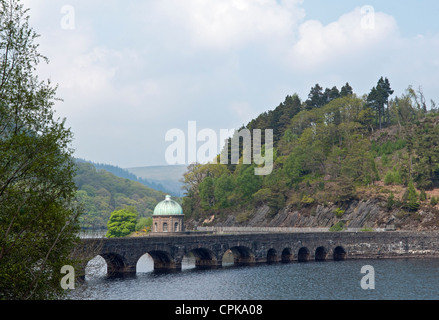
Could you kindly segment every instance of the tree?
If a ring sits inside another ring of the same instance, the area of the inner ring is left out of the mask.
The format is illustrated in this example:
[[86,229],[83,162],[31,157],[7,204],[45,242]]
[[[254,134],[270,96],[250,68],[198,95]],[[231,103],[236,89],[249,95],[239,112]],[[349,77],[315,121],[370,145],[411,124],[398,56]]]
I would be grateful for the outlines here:
[[199,193],[202,207],[206,209],[206,210],[214,205],[215,201],[214,194],[214,180],[212,177],[208,176],[199,184]]
[[63,293],[60,283],[62,276],[60,270],[65,265],[77,266],[77,261],[71,254],[78,240],[80,208],[76,200],[76,188],[73,178],[75,174],[75,167],[70,146],[72,138],[71,130],[65,127],[65,122],[54,118],[53,106],[56,99],[56,88],[48,82],[40,81],[34,72],[40,61],[48,60],[38,52],[38,44],[34,43],[38,36],[30,26],[27,12],[17,0],[0,0],[0,299],[46,299],[55,298]]
[[124,237],[130,234],[135,231],[136,226],[137,222],[137,210],[133,207],[126,207],[128,208],[117,210],[112,212],[109,220],[107,224],[108,229],[106,237],[110,238],[119,237]]
[[404,198],[406,198],[407,203],[406,205],[410,212],[411,211],[416,211],[419,209],[420,205],[419,198],[413,183],[413,181],[410,181],[408,187],[404,196]]
[[236,182],[237,188],[239,193],[243,200],[250,200],[253,194],[259,190],[261,186],[261,176],[254,175],[254,165],[242,165],[241,169],[237,177]]
[[313,87],[312,87],[308,96],[308,100],[305,102],[307,106],[307,109],[318,108],[322,107],[325,103],[325,96],[324,98],[323,88],[318,84],[317,84]]
[[335,85],[332,89],[326,88],[325,93],[324,91],[322,102],[323,100],[325,105],[326,104],[332,101],[341,97],[340,93],[337,87]]
[[[384,114],[386,118],[386,123],[389,124],[390,122],[389,102],[389,98],[394,92],[395,91],[391,89],[389,80],[387,78],[383,79],[383,77],[381,77],[378,82],[377,87],[377,89],[380,95],[380,103],[384,106],[382,107]],[[388,107],[385,110],[384,105]]]
[[437,137],[439,133],[439,125],[438,127],[433,119],[425,119],[414,128],[414,133],[413,137],[416,142],[414,146],[416,156],[415,160],[413,176],[418,188],[429,190],[439,186],[438,166],[437,165],[439,161],[439,145],[437,141]]
[[340,91],[340,95],[341,97],[345,97],[349,95],[352,95],[353,94],[353,90],[351,86],[350,87],[349,83],[346,83],[345,86],[342,87]]
[[379,126],[380,130],[382,127],[382,120],[387,118],[387,124],[390,119],[390,115],[389,108],[386,109],[385,106],[389,104],[388,98],[392,95],[394,91],[390,87],[389,79],[381,77],[378,82],[376,87],[373,87],[367,98],[367,102],[370,107],[376,110]]
[[153,222],[152,217],[147,217],[149,218],[144,217],[142,218],[140,218],[136,225],[136,231],[146,230],[147,234],[148,233],[152,230],[152,226]]
[[214,195],[216,201],[219,207],[224,208],[229,206],[229,202],[228,199],[229,195],[233,192],[236,186],[235,187],[235,182],[232,176],[228,174],[223,174],[215,180],[215,184]]

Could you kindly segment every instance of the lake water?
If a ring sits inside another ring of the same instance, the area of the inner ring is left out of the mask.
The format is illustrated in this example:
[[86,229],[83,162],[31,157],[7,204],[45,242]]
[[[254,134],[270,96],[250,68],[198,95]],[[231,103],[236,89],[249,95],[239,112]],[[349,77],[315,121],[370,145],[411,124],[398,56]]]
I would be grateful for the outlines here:
[[[95,300],[439,300],[439,259],[356,260],[277,264],[263,264],[245,267],[228,265],[212,270],[196,270],[191,259],[183,260],[183,271],[171,273],[157,273],[152,270],[152,260],[147,254],[138,261],[136,276],[126,278],[109,278],[105,276],[106,266],[88,267],[85,282],[70,292],[68,298],[78,300],[90,299]],[[369,271],[362,274],[362,267],[366,265],[373,267],[374,274]],[[362,284],[374,285],[374,289],[362,289]],[[97,258],[93,261],[100,263]]]

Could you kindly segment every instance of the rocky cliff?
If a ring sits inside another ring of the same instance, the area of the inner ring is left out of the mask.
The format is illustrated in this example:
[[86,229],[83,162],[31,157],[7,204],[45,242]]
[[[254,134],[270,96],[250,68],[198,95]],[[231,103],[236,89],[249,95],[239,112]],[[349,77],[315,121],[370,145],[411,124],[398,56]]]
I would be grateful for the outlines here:
[[395,209],[391,211],[387,210],[385,201],[376,198],[365,200],[353,200],[346,203],[341,208],[333,204],[329,204],[325,206],[321,205],[299,209],[288,207],[281,210],[276,214],[271,214],[269,206],[263,206],[258,208],[251,212],[244,213],[237,215],[228,215],[226,219],[222,221],[213,216],[209,219],[196,224],[200,226],[204,225],[230,227],[228,226],[253,227],[330,227],[339,223],[346,227],[353,228],[394,228],[398,230],[405,230],[428,231],[439,230],[439,210],[430,208],[426,210],[421,209],[417,212],[408,212],[404,210]]

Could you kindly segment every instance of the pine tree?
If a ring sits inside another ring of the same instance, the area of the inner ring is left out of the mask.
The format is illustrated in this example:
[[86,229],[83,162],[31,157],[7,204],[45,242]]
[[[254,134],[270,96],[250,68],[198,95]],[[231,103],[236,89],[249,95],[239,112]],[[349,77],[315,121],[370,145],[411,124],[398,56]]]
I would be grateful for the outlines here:
[[394,91],[390,89],[390,84],[387,78],[385,80],[382,76],[378,82],[376,87],[372,88],[367,98],[367,102],[368,106],[375,110],[377,115],[380,130],[382,128],[382,124],[383,120],[388,123],[390,118],[390,114],[389,110],[384,107],[389,104],[388,99],[392,95]]
[[353,90],[351,86],[350,87],[349,83],[346,83],[345,86],[342,87],[340,91],[340,95],[341,97],[345,97],[349,95],[353,94]]
[[312,87],[310,92],[308,96],[308,100],[306,100],[307,109],[309,110],[313,108],[318,108],[322,107],[325,103],[325,98],[323,92],[323,88],[318,84],[317,84],[313,87]]
[[411,211],[416,211],[419,209],[420,205],[419,198],[413,183],[413,181],[410,181],[407,191],[407,208]]

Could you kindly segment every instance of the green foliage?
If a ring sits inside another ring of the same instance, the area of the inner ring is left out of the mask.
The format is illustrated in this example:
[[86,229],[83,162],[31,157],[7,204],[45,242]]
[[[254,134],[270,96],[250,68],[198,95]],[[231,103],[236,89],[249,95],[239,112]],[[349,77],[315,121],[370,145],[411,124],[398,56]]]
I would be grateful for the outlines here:
[[315,201],[315,199],[313,199],[313,198],[306,195],[304,195],[301,201],[302,204],[306,206],[308,205],[312,205]]
[[199,184],[199,193],[202,207],[206,209],[206,210],[213,206],[215,202],[214,193],[214,181],[212,177],[208,176]]
[[407,195],[405,196],[407,203],[406,201],[406,206],[409,211],[416,211],[419,209],[420,205],[419,198],[413,183],[411,180],[408,186],[407,193]]
[[223,174],[215,180],[214,187],[214,197],[217,204],[219,208],[226,208],[230,206],[231,204],[229,200],[229,196],[232,194],[235,188],[236,187],[235,182],[232,176],[228,174]]
[[345,223],[341,221],[338,222],[329,228],[329,231],[332,232],[340,232],[344,230],[345,230]]
[[439,161],[439,146],[437,142],[439,131],[439,127],[436,123],[436,119],[432,118],[426,118],[419,125],[414,128],[413,142],[412,161],[413,165],[412,169],[414,172],[412,176],[418,188],[426,190],[430,190],[436,187],[439,187],[439,169],[438,165]]
[[376,111],[377,116],[377,120],[379,124],[379,127],[381,130],[383,122],[387,124],[390,122],[390,115],[389,108],[386,109],[385,106],[389,104],[388,99],[392,95],[394,91],[390,88],[390,84],[387,78],[381,77],[378,82],[376,87],[372,87],[371,91],[367,97],[367,102],[368,106]]
[[148,232],[152,231],[151,230],[153,221],[152,222],[152,217],[147,217],[149,218],[142,217],[144,218],[140,218],[136,224],[135,231],[140,231],[145,230]]
[[388,171],[385,176],[384,179],[385,186],[386,185],[401,185],[403,182],[400,172],[394,168],[392,171]]
[[427,199],[427,195],[425,191],[426,190],[421,190],[419,198],[420,201],[426,201]]
[[387,141],[381,144],[378,144],[374,141],[371,148],[374,153],[378,156],[384,157],[392,154],[396,151],[401,150],[407,146],[407,141],[404,139],[399,139],[395,141]]
[[[185,179],[186,196],[183,201],[186,217],[201,219],[213,212],[224,219],[229,214],[237,214],[261,206],[269,206],[271,218],[287,205],[298,208],[319,203],[341,203],[358,198],[358,191],[372,186],[383,177],[386,185],[404,185],[413,180],[418,188],[426,190],[439,185],[439,149],[436,145],[439,129],[436,113],[422,119],[425,114],[418,105],[422,105],[422,94],[409,88],[403,96],[390,99],[393,93],[388,78],[381,77],[369,95],[358,97],[347,83],[340,92],[336,87],[324,89],[317,84],[311,90],[306,101],[302,103],[297,95],[287,96],[284,102],[273,110],[261,114],[241,128],[251,129],[274,129],[274,163],[273,172],[266,176],[255,176],[253,165],[208,165],[194,164],[189,167]],[[389,208],[401,203],[391,198],[388,204]],[[408,191],[406,198],[401,204],[408,207]],[[410,201],[410,208],[416,208],[416,201]]]
[[65,127],[65,122],[56,118],[53,107],[56,100],[56,87],[48,81],[43,81],[34,74],[40,61],[49,61],[38,52],[37,35],[30,25],[28,13],[21,3],[15,0],[0,0],[0,206],[0,300],[31,300],[56,299],[64,293],[60,285],[62,265],[79,266],[78,258],[71,255],[78,240],[80,208],[76,200],[76,187],[73,181],[75,166],[70,147],[73,136],[70,130]]
[[78,189],[77,196],[84,207],[84,213],[80,220],[82,229],[105,229],[109,218],[112,212],[116,210],[127,206],[131,206],[135,207],[140,217],[151,217],[156,204],[164,199],[165,193],[151,189],[138,182],[118,177],[104,170],[97,170],[91,163],[77,163],[78,169],[77,173],[74,179]]
[[395,200],[393,192],[391,192],[387,200],[386,206],[388,210],[391,210],[395,204],[396,203]]
[[253,194],[258,191],[262,184],[262,180],[261,176],[254,175],[254,166],[250,165],[248,166],[244,165],[241,169],[238,175],[236,180],[237,186],[238,191],[242,199],[247,200],[251,200]]
[[124,237],[130,234],[135,231],[137,222],[137,217],[138,215],[136,209],[133,207],[126,207],[128,208],[117,210],[112,212],[109,220],[107,224],[108,230],[105,236],[109,238],[120,237]]
[[439,202],[439,198],[437,197],[432,197],[430,201],[430,205],[432,206],[436,206]]
[[267,188],[264,188],[257,191],[257,192],[253,194],[253,200],[256,205],[266,204],[268,202],[273,198],[273,194],[271,190]]
[[345,212],[346,211],[340,208],[336,208],[338,209],[334,210],[334,213],[337,218],[341,218],[344,214]]

